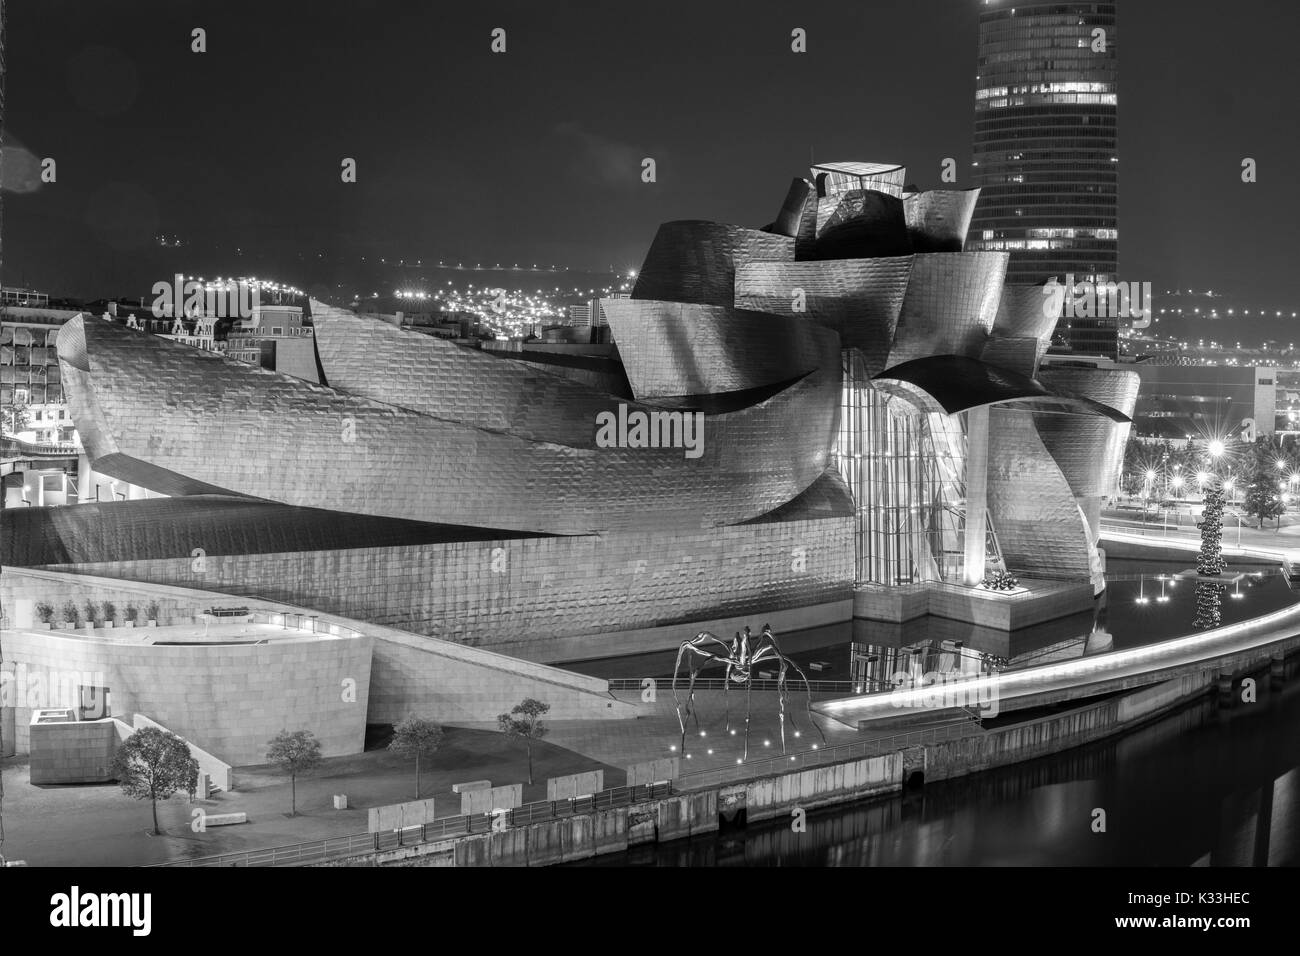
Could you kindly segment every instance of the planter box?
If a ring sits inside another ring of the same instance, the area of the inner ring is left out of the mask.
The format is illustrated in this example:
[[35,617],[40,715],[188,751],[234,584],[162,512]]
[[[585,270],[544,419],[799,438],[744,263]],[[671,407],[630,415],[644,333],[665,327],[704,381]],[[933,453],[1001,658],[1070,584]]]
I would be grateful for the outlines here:
[[52,623],[48,622],[39,622],[35,624],[36,629],[48,630],[52,630]]
[[82,629],[87,632],[93,632],[94,626],[92,623],[82,624]]
[[135,625],[134,621],[128,620],[123,622],[121,626],[127,628],[133,628]]
[[115,621],[107,621],[103,623],[103,627],[107,628],[111,628],[115,627]]
[[156,620],[148,620],[146,626],[149,627],[156,627],[157,625]]

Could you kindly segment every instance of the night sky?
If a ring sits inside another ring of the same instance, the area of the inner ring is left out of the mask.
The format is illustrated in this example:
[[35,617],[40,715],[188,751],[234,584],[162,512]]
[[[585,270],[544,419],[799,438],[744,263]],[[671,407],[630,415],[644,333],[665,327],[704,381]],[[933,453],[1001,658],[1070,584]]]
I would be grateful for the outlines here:
[[[260,275],[324,293],[336,282],[396,285],[402,276],[373,260],[544,262],[595,271],[635,268],[661,221],[692,217],[761,226],[774,219],[791,176],[806,174],[809,158],[903,162],[918,187],[937,187],[942,158],[956,157],[963,185],[968,185],[979,4],[974,0],[547,2],[144,0],[9,0],[3,281],[61,295],[139,295],[172,271]],[[1278,307],[1295,303],[1300,137],[1298,126],[1300,4],[1289,0],[1120,0],[1121,277],[1156,285],[1223,289]],[[56,158],[58,182],[41,186],[35,156]],[[1241,184],[1239,164],[1246,155],[1259,161],[1259,183]],[[808,30],[808,54],[789,52],[793,27]],[[205,27],[209,52],[190,53],[190,30]],[[358,183],[339,181],[344,156],[358,160]],[[657,159],[658,183],[641,183],[640,160]],[[490,32],[507,29],[507,54],[490,53]],[[156,234],[180,237],[181,249],[159,249]]]

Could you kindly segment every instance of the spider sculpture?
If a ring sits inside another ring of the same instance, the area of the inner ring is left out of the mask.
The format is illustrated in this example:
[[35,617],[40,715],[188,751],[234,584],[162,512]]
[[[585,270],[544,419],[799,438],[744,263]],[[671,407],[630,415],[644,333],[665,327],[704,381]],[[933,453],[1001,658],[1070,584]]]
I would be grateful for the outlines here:
[[[685,752],[686,722],[694,715],[696,729],[699,730],[698,709],[693,709],[696,679],[703,668],[715,662],[725,665],[723,689],[726,712],[726,731],[730,733],[729,689],[732,683],[746,685],[746,702],[744,760],[748,757],[750,706],[752,691],[751,676],[756,665],[771,661],[777,662],[778,672],[777,683],[782,754],[786,752],[785,719],[789,694],[786,684],[787,669],[793,669],[806,684],[808,720],[826,742],[824,735],[811,715],[811,689],[807,677],[798,666],[781,652],[769,625],[765,624],[757,639],[753,641],[748,625],[729,644],[708,632],[701,632],[695,638],[680,645],[674,669],[673,691],[682,737],[682,752]],[[677,681],[685,657],[689,675],[689,683],[684,710],[677,692]],[[791,728],[798,734],[798,729],[791,713]]]

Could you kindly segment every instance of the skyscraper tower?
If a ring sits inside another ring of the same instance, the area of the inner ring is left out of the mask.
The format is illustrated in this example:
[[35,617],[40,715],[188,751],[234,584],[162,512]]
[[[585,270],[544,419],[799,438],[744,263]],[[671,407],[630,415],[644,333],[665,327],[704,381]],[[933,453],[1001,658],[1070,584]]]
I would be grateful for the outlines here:
[[[981,0],[973,149],[974,184],[983,188],[965,249],[1010,252],[1007,283],[1032,284],[1073,274],[1074,281],[1115,282],[1118,262],[1117,197],[1117,58],[1116,3],[1057,0]],[[1056,332],[1076,354],[1117,356],[1118,332],[1115,318],[1090,319],[1064,318]]]

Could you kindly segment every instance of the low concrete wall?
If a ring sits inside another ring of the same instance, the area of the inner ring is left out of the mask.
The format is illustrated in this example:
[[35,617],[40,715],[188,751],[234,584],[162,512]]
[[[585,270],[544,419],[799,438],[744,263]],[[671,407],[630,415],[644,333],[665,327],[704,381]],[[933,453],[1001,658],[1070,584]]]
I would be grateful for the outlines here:
[[628,765],[626,769],[626,786],[631,787],[663,781],[674,780],[680,775],[680,757],[665,758]]
[[460,796],[462,801],[461,812],[464,815],[479,813],[488,813],[500,809],[512,809],[522,805],[522,784],[514,784],[486,789],[464,791]]
[[103,783],[114,779],[112,768],[119,740],[117,728],[112,720],[80,721],[71,720],[64,722],[34,723],[30,725],[31,752],[30,759],[30,784],[37,785]]
[[563,800],[593,794],[604,790],[604,769],[547,779],[547,801]]
[[370,833],[385,832],[417,826],[435,821],[435,800],[430,798],[422,800],[412,801],[399,804],[370,808],[368,814],[368,828]]
[[903,756],[901,752],[804,770],[798,772],[751,782],[744,785],[746,820],[760,820],[787,814],[794,808],[806,809],[841,802],[845,799],[859,799],[901,788],[903,783]]

